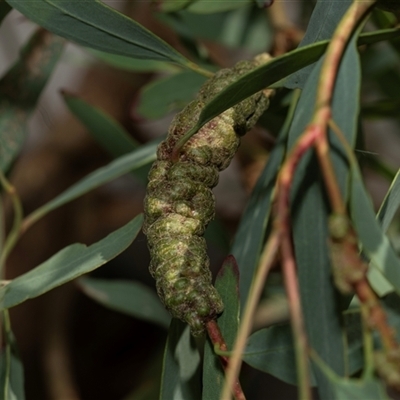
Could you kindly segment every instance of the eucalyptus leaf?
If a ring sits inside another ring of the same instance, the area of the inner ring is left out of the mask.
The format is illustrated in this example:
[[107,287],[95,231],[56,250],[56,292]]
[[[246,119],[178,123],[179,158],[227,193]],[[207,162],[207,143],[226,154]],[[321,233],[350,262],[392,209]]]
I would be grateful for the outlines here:
[[56,65],[64,45],[64,40],[40,28],[36,31],[22,51],[20,58],[3,77],[0,81],[0,169],[6,171],[19,153],[23,145],[27,134],[27,130],[26,126],[28,119],[34,110],[40,95]]
[[[238,328],[240,303],[239,298],[239,269],[233,256],[228,256],[225,260],[216,278],[215,286],[222,299],[224,306],[224,312],[218,319],[218,325],[229,350],[233,348],[234,343]],[[220,361],[214,351],[214,347],[208,339],[205,346],[203,369],[203,389],[202,400],[219,400],[222,392],[225,376]]]
[[133,20],[98,0],[84,1],[49,0],[24,1],[18,0],[6,0],[10,5],[28,18],[50,31],[80,45],[107,52],[136,58],[175,62],[190,67],[192,63],[161,39]]
[[200,400],[200,395],[201,391],[199,374],[200,356],[190,332],[189,326],[176,319],[172,319],[165,350],[163,368],[160,400]]
[[4,286],[0,287],[0,309],[7,309],[15,306],[25,301],[36,297],[49,291],[54,288],[74,279],[99,267],[105,264],[125,250],[135,239],[141,228],[143,220],[143,216],[139,215],[124,226],[113,232],[98,242],[89,246],[81,244],[73,244],[61,250],[49,259],[30,271],[14,279]]
[[111,181],[125,174],[150,163],[154,161],[156,157],[156,148],[161,139],[158,139],[149,143],[126,155],[122,156],[105,166],[93,172],[75,184],[71,186],[65,191],[27,216],[26,223],[31,224],[50,212],[55,209],[102,185]]
[[89,130],[93,136],[99,143],[103,147],[114,157],[119,157],[135,150],[139,145],[128,133],[120,123],[97,107],[93,106],[77,96],[64,91],[62,94],[65,101],[69,109]]
[[179,66],[166,62],[154,60],[143,59],[139,59],[126,56],[109,53],[102,51],[92,49],[88,49],[88,53],[92,55],[101,61],[111,66],[119,69],[128,71],[133,72],[143,73],[148,72],[178,72],[182,69]]
[[[311,17],[308,23],[307,30],[299,46],[299,48],[321,41],[330,39],[338,24],[351,4],[352,0],[335,1],[327,0],[319,0],[314,9]],[[313,68],[311,65],[296,72],[285,80],[285,87],[290,88],[303,88],[306,81]]]
[[378,212],[377,217],[381,224],[382,231],[385,232],[388,230],[390,224],[398,209],[400,205],[400,169],[396,175],[384,199]]
[[171,318],[160,301],[156,293],[145,285],[139,282],[116,280],[99,279],[84,277],[79,280],[79,285],[83,292],[90,297],[106,307],[140,319],[152,322],[164,328],[168,329]]
[[[295,72],[317,61],[324,53],[329,42],[327,41],[322,41],[302,47],[278,57],[246,74],[230,85],[229,85],[204,107],[196,124],[189,133],[193,134],[198,131],[202,126],[221,113],[248,97],[267,87],[278,87],[285,86],[283,79]],[[391,30],[379,31],[372,33],[360,35],[357,45],[374,43],[384,40],[392,39],[400,36],[400,29],[396,28]]]

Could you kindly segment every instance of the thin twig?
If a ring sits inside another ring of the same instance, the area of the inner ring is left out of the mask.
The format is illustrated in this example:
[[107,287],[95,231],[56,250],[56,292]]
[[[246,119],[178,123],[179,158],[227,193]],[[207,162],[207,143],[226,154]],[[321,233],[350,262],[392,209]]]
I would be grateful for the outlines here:
[[0,172],[0,183],[1,185],[10,197],[12,201],[14,212],[14,218],[13,225],[7,237],[1,252],[0,259],[0,279],[4,279],[4,272],[3,272],[5,261],[7,257],[15,245],[18,239],[21,225],[23,217],[23,213],[22,204],[18,194],[14,186],[12,186],[5,176],[1,170]]
[[[206,325],[207,332],[212,343],[216,347],[222,351],[227,353],[228,349],[222,334],[216,321],[211,319]],[[242,389],[240,383],[238,379],[232,384],[232,392],[235,400],[247,400]],[[219,355],[221,362],[222,366],[226,372],[226,370],[229,364],[229,357],[223,355]]]
[[221,400],[229,400],[231,389],[238,376],[242,361],[242,357],[251,328],[252,324],[251,323],[260,297],[263,290],[266,278],[275,260],[279,245],[280,238],[276,233],[272,233],[267,242],[262,253],[257,271],[251,285],[249,297],[246,306],[236,339],[226,374],[226,379],[221,398]]

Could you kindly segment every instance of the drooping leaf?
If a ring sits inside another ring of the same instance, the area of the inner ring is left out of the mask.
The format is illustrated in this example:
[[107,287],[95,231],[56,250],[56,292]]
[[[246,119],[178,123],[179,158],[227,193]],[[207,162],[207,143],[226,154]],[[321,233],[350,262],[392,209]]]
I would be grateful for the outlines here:
[[26,127],[27,121],[34,109],[38,99],[50,76],[58,60],[63,48],[64,40],[40,28],[32,37],[22,52],[20,58],[3,77],[0,81],[0,169],[6,171],[15,158],[19,153],[26,137]]
[[147,119],[155,119],[160,118],[172,111],[184,108],[187,103],[193,99],[206,79],[206,78],[191,71],[186,71],[157,80],[147,85],[142,89],[139,102],[137,106],[136,111],[139,115]]
[[134,240],[141,228],[143,220],[143,216],[139,215],[124,226],[113,232],[98,242],[89,246],[81,244],[73,244],[61,250],[49,259],[32,270],[14,279],[4,286],[0,287],[0,309],[7,309],[47,292],[54,288],[74,279],[103,265],[124,251]]
[[[335,1],[325,0],[319,0],[314,9],[311,17],[308,23],[307,30],[304,37],[299,45],[299,48],[324,40],[330,39],[338,24],[352,2],[352,0]],[[285,79],[285,87],[290,88],[303,88],[304,85],[313,68],[311,65],[298,71],[292,75]]]
[[176,319],[172,319],[170,327],[164,355],[164,359],[160,400],[199,400],[201,391],[199,375],[200,356],[191,335],[189,326]]
[[[229,351],[233,348],[236,335],[238,329],[240,304],[239,297],[239,271],[234,257],[228,256],[225,260],[218,274],[215,284],[216,289],[220,295],[224,305],[224,312],[218,319],[218,324],[223,336]],[[214,351],[213,345],[208,339],[205,346],[203,369],[203,387],[202,400],[219,400],[220,398],[224,382],[224,373],[219,360]]]
[[138,147],[138,143],[132,138],[131,138],[121,124],[117,121],[100,109],[86,102],[77,96],[64,91],[62,94],[67,105],[71,112],[79,118],[90,131],[93,136],[99,143],[103,147],[114,157],[118,157],[133,151]]
[[192,65],[189,61],[161,39],[133,20],[98,0],[84,1],[44,0],[30,1],[6,0],[11,6],[36,23],[52,32],[80,45],[107,52],[136,58],[175,62],[187,66]]
[[400,205],[400,169],[396,175],[385,197],[378,212],[377,217],[381,224],[382,231],[386,232],[398,209]]
[[[356,165],[352,165],[351,184],[351,193],[350,210],[353,221],[364,252],[370,260],[370,265],[380,271],[369,277],[371,284],[380,297],[395,289],[400,294],[400,261],[392,247],[388,239],[384,234],[376,219],[372,204],[363,183],[360,171]],[[379,273],[383,275],[386,280],[380,279]]]
[[[232,84],[228,86],[204,107],[196,124],[189,132],[193,134],[199,130],[202,126],[221,113],[231,107],[248,97],[269,86],[274,86],[278,87],[285,86],[284,78],[301,69],[317,61],[323,54],[328,44],[328,41],[324,41],[306,46],[285,54],[274,59],[266,64],[255,69],[251,72],[244,75]],[[357,44],[370,44],[400,36],[400,28],[390,30],[380,31],[370,34],[361,34]]]
[[128,71],[135,72],[177,72],[182,69],[177,65],[166,62],[154,60],[140,59],[109,53],[103,51],[88,49],[88,53],[94,55],[98,59],[103,62],[113,67]]
[[79,285],[83,292],[96,301],[109,308],[137,318],[149,321],[157,324],[167,329],[169,328],[171,318],[160,301],[156,293],[145,285],[138,282],[131,281],[113,280],[99,279],[84,277],[79,280]]
[[156,148],[161,139],[157,139],[124,156],[119,157],[114,161],[103,167],[93,172],[75,184],[71,186],[65,191],[53,199],[36,210],[27,217],[26,221],[30,224],[39,219],[48,213],[57,208],[102,185],[125,174],[150,163],[154,161],[156,157]]

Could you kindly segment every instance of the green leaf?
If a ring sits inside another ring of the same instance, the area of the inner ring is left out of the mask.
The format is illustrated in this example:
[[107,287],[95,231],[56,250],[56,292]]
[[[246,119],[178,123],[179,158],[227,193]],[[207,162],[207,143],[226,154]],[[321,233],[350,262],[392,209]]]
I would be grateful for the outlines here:
[[[239,269],[233,256],[228,256],[225,260],[216,278],[215,286],[222,299],[224,306],[224,313],[219,317],[217,322],[229,350],[233,348],[234,343],[238,328],[240,303],[239,298]],[[203,400],[219,400],[222,390],[224,382],[224,372],[220,364],[220,360],[216,355],[212,343],[208,339],[205,345],[203,371],[203,392],[202,396]]]
[[252,0],[222,0],[210,2],[209,0],[197,0],[188,5],[187,10],[194,13],[202,13],[209,14],[226,11],[242,7],[252,2]]
[[6,333],[7,341],[4,349],[0,354],[0,398],[6,400],[25,400],[24,381],[24,372],[22,363],[19,356],[15,338],[11,331]]
[[[295,72],[317,61],[323,54],[328,44],[328,41],[323,41],[300,48],[276,58],[264,65],[259,67],[244,75],[235,82],[228,86],[215,97],[204,107],[196,124],[189,132],[193,134],[199,130],[202,126],[221,113],[248,97],[267,87],[274,85],[278,87],[285,86],[285,82],[281,80]],[[391,30],[379,31],[372,34],[365,35],[361,35],[357,44],[372,43],[400,36],[400,29],[393,29]]]
[[399,207],[400,203],[400,169],[396,175],[385,197],[378,212],[377,217],[381,224],[382,231],[386,232],[393,218]]
[[170,327],[164,355],[164,359],[160,400],[199,400],[201,392],[199,374],[200,356],[193,339],[190,334],[190,327],[177,319],[172,319]]
[[132,138],[129,135],[121,124],[113,118],[98,108],[89,104],[82,99],[65,91],[61,93],[69,109],[90,131],[93,136],[99,143],[103,147],[114,157],[118,157],[133,151],[138,147],[138,143]]
[[[333,0],[319,0],[314,9],[311,17],[308,23],[307,30],[304,37],[299,45],[299,48],[324,40],[330,39],[338,24],[349,7],[353,0],[345,0],[341,1]],[[298,71],[285,80],[285,87],[290,88],[303,88],[308,77],[312,70],[313,66],[312,65]]]
[[38,99],[50,76],[58,60],[63,48],[64,40],[51,34],[40,28],[31,38],[23,50],[20,58],[12,67],[0,81],[0,169],[6,171],[19,153],[24,142],[27,133],[26,128],[27,121],[34,109]]
[[114,161],[103,167],[93,172],[75,184],[49,202],[37,209],[26,218],[26,223],[31,224],[39,219],[51,211],[73,200],[86,193],[127,173],[139,168],[152,162],[156,159],[156,148],[161,139],[157,139],[124,156],[119,157]]
[[100,303],[106,307],[140,319],[146,320],[157,324],[164,328],[168,329],[171,319],[155,292],[145,285],[138,282],[115,280],[97,279],[85,277],[79,280],[79,285],[85,294]]
[[[282,324],[259,330],[251,335],[249,339],[243,356],[243,360],[252,367],[262,371],[268,373],[285,382],[293,385],[297,385],[297,376],[295,354],[292,338],[291,328],[289,324]],[[317,385],[311,371],[312,385]]]
[[140,59],[119,55],[109,53],[97,50],[88,49],[88,53],[91,54],[101,61],[113,67],[123,70],[134,72],[177,72],[181,70],[179,66],[167,62],[152,60],[148,60]]
[[84,1],[44,0],[31,1],[7,0],[9,4],[30,19],[46,29],[80,45],[107,52],[136,58],[175,62],[189,67],[192,63],[157,36],[133,20],[110,7],[98,0]]
[[81,244],[73,244],[61,250],[49,259],[32,270],[14,279],[4,286],[0,288],[0,309],[7,309],[15,306],[25,301],[36,297],[49,291],[54,288],[74,279],[103,265],[124,251],[134,240],[141,228],[143,220],[143,216],[139,215],[131,221],[95,244],[88,246]]
[[[376,219],[372,204],[363,183],[360,171],[357,166],[352,165],[351,184],[351,195],[350,208],[352,219],[364,252],[370,260],[370,265],[378,271],[369,276],[371,284],[380,297],[393,290],[393,286],[399,294],[400,292],[400,261],[392,247],[388,239],[384,234]],[[387,279],[382,281],[380,273]]]
[[147,119],[155,119],[160,118],[173,111],[184,108],[189,101],[193,100],[200,88],[205,82],[208,79],[191,71],[186,71],[157,80],[147,85],[142,89],[139,102],[135,111],[141,116]]

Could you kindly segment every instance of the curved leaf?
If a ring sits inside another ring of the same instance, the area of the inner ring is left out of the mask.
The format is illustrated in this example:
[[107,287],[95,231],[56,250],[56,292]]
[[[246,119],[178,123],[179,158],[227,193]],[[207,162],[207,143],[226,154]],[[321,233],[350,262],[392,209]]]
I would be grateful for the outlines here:
[[392,220],[400,205],[400,169],[396,175],[392,182],[390,187],[384,199],[378,212],[377,217],[381,224],[382,230],[384,232],[386,232]]
[[98,169],[87,176],[72,186],[49,202],[39,208],[26,217],[26,222],[28,225],[39,219],[51,211],[108,182],[136,169],[148,164],[156,159],[156,148],[161,139],[157,139],[124,156],[118,158],[104,167]]
[[201,392],[199,374],[200,356],[190,332],[189,326],[176,319],[172,319],[165,350],[163,368],[160,400],[199,400]]
[[125,225],[98,242],[89,246],[81,244],[73,244],[63,249],[46,261],[30,271],[14,279],[4,286],[0,288],[0,309],[7,309],[15,306],[25,301],[36,297],[49,291],[54,288],[74,279],[103,265],[124,251],[135,239],[141,228],[143,220],[143,215],[139,215]]
[[156,60],[140,59],[130,57],[121,55],[113,54],[102,51],[91,49],[87,49],[89,54],[93,55],[95,57],[99,60],[113,67],[123,70],[134,72],[178,72],[182,69],[178,65]]
[[[333,0],[319,0],[314,9],[311,17],[308,23],[307,30],[303,39],[299,45],[300,48],[319,41],[330,39],[339,22],[352,2],[352,0],[345,0],[341,1]],[[311,65],[298,71],[285,80],[285,87],[290,88],[303,88],[304,85],[313,68]]]
[[120,123],[97,107],[93,106],[77,96],[64,91],[62,94],[65,101],[69,109],[89,130],[93,136],[103,148],[107,150],[112,156],[117,157],[124,155],[135,150],[139,145],[128,133]]
[[114,280],[100,279],[84,277],[79,280],[79,285],[83,292],[90,297],[106,307],[140,319],[146,320],[157,324],[164,328],[168,329],[170,324],[171,318],[159,299],[155,292],[145,285],[138,282],[130,281]]
[[143,59],[148,59],[175,62],[187,66],[193,65],[192,63],[157,36],[133,20],[115,10],[98,0],[84,1],[54,0],[38,0],[34,1],[16,0],[6,0],[9,4],[30,19],[52,32],[80,45],[112,53]]
[[[199,130],[202,126],[221,113],[248,97],[267,87],[271,86],[278,87],[285,86],[285,81],[282,80],[293,73],[317,61],[324,53],[329,41],[323,41],[300,48],[276,58],[265,64],[244,75],[235,82],[228,86],[204,107],[196,124],[189,133],[193,134]],[[366,43],[370,44],[391,38],[395,38],[400,36],[400,28],[375,32],[373,34],[361,35],[357,44],[360,45]]]

